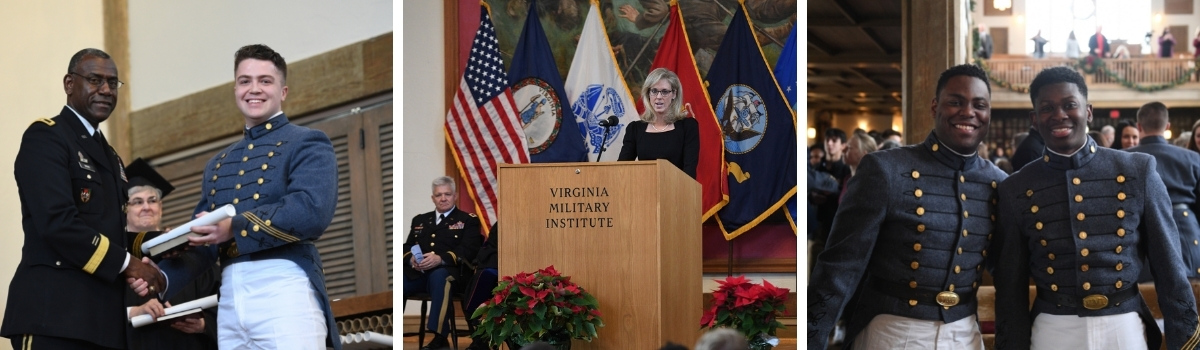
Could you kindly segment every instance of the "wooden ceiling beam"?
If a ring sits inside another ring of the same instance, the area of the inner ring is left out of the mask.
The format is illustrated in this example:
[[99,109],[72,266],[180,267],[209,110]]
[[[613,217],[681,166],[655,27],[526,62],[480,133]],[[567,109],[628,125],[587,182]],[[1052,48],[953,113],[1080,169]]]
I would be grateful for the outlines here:
[[880,53],[885,54],[885,55],[890,53],[887,47],[885,47],[881,39],[876,35],[864,27],[859,27],[859,29],[863,34],[867,36],[870,42],[878,49]]
[[856,52],[852,51],[830,55],[808,55],[808,67],[813,68],[820,66],[827,68],[831,66],[844,67],[853,67],[863,65],[860,67],[873,66],[893,66],[898,69],[901,62],[901,55],[897,53],[887,54],[882,55],[874,51],[860,51]]
[[851,11],[850,7],[846,2],[846,0],[833,0],[832,2],[848,21],[853,24],[857,24],[858,22],[857,16]]
[[877,81],[869,77],[865,74],[859,69],[855,68],[849,68],[846,70],[862,79],[879,88],[884,88],[884,85]]
[[817,86],[809,84],[808,95],[847,95],[851,94],[856,95],[861,93],[870,96],[890,96],[901,93],[901,87],[869,87],[864,85],[855,87],[844,87],[844,88],[825,86]]
[[827,43],[814,35],[815,34],[809,33],[807,35],[807,43],[809,47],[823,55],[829,56],[833,56],[838,54],[838,50],[837,50]]
[[901,18],[885,18],[863,19],[852,22],[844,18],[815,18],[809,17],[807,23],[807,27],[813,28],[814,27],[901,27]]

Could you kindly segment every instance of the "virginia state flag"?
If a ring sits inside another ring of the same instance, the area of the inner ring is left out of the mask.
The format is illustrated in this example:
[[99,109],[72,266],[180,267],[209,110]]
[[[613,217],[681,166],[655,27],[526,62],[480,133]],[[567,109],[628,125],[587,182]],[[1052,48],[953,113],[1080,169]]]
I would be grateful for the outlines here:
[[[598,156],[604,161],[615,161],[619,155],[627,123],[639,120],[633,100],[623,77],[619,70],[599,12],[597,0],[592,0],[580,37],[565,85],[566,95],[569,100],[581,133],[588,148],[588,159],[594,161]],[[607,140],[604,140],[605,128],[597,124],[611,116],[617,116],[619,124],[609,128]],[[607,149],[600,154],[602,146]]]
[[797,59],[798,49],[796,45],[798,27],[793,27],[791,32],[776,63],[775,68],[774,75],[784,94],[789,104],[793,109],[796,107],[798,90],[797,63]]
[[[665,68],[677,74],[680,81],[684,108],[690,116],[696,119],[699,125],[700,154],[696,171],[696,179],[702,186],[702,221],[706,220],[728,202],[728,185],[726,179],[722,134],[716,117],[711,107],[711,102],[704,87],[693,56],[678,4],[673,2],[670,7],[669,24],[661,40],[657,54],[649,70],[652,71],[657,68]],[[645,98],[639,100],[637,106],[639,114],[645,110]]]
[[712,63],[708,76],[708,91],[723,133],[728,171],[729,203],[717,213],[718,221],[727,240],[731,240],[755,226],[772,213],[780,208],[796,193],[797,175],[797,140],[795,115],[774,78],[752,32],[743,5],[739,4],[739,8],[732,20]]
[[579,162],[588,160],[586,154],[587,149],[578,128],[575,116],[567,100],[563,84],[536,9],[536,1],[530,1],[527,19],[516,47],[508,77],[509,81],[512,85],[513,96],[532,162]]

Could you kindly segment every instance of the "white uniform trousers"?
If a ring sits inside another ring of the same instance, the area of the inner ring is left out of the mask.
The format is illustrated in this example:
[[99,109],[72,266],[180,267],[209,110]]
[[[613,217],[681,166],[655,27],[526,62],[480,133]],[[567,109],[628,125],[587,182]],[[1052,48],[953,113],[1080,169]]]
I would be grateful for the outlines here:
[[1046,349],[1107,350],[1143,350],[1147,348],[1143,322],[1135,311],[1116,315],[1080,317],[1076,315],[1067,315],[1039,314],[1033,322],[1032,329],[1031,350]]
[[852,345],[856,349],[923,350],[984,350],[981,332],[975,315],[970,316],[948,324],[941,321],[934,321],[922,320],[887,314],[881,314],[874,317],[863,331],[857,335]]
[[264,349],[283,350],[326,349],[325,341],[327,330],[324,314],[317,300],[318,296],[304,271],[292,261],[280,259],[238,262],[223,268],[218,311],[218,341],[220,350],[257,350]]

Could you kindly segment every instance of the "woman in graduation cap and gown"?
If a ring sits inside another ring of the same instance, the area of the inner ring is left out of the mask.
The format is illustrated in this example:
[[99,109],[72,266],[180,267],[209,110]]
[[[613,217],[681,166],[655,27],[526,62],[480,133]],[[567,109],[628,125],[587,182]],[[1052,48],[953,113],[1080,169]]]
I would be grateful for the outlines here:
[[[143,243],[166,231],[162,226],[162,199],[174,190],[173,186],[140,157],[124,168],[129,179],[126,230],[131,244],[129,249],[134,258],[140,259],[143,255],[140,248]],[[186,350],[217,349],[216,335],[216,308],[209,308],[200,313],[135,328],[127,326],[129,350],[154,349],[175,349]],[[176,305],[215,294],[219,291],[220,271],[215,264],[207,272],[199,276],[162,306]],[[126,305],[130,307],[130,317],[144,313],[146,309],[157,303],[151,296],[139,297],[131,290],[126,290]],[[156,262],[163,257],[152,257]],[[186,254],[177,258],[187,258]]]

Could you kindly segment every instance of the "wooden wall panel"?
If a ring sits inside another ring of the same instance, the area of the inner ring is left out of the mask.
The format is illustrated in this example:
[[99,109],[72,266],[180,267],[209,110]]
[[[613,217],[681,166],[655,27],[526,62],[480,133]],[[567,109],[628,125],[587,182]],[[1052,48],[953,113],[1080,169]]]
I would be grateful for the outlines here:
[[[104,44],[104,51],[108,53],[113,60],[118,70],[118,75],[122,81],[127,81],[131,75],[130,69],[128,4],[128,0],[113,0],[103,2]],[[130,151],[131,144],[130,139],[130,87],[126,86],[117,91],[117,104],[106,123],[108,128],[106,133],[110,144],[118,153],[126,163],[131,162]]]
[[1164,12],[1167,14],[1192,14],[1194,10],[1193,0],[1164,0]]
[[1175,43],[1173,46],[1173,57],[1178,57],[1182,54],[1187,54],[1190,52],[1191,40],[1193,37],[1188,34],[1188,25],[1173,25],[1168,27],[1170,32],[1175,39]]
[[989,28],[989,32],[992,36],[993,40],[993,55],[1000,54],[1009,54],[1009,35],[1007,27],[995,27]]

